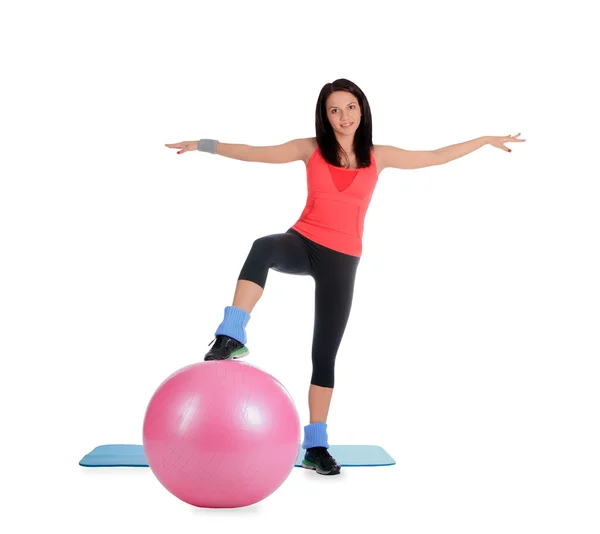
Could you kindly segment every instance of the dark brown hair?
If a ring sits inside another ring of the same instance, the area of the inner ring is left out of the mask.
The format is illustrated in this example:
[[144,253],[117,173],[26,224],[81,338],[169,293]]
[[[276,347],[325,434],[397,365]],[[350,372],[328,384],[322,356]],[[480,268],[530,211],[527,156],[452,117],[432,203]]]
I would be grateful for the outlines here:
[[353,149],[357,160],[357,166],[361,168],[371,166],[371,151],[373,147],[372,138],[372,120],[370,106],[364,93],[356,84],[345,78],[341,78],[324,85],[320,92],[316,107],[315,125],[317,142],[325,160],[332,165],[341,167],[340,158],[341,147],[338,142],[327,116],[326,103],[327,98],[335,91],[344,91],[349,92],[357,98],[361,112],[361,120],[354,137]]

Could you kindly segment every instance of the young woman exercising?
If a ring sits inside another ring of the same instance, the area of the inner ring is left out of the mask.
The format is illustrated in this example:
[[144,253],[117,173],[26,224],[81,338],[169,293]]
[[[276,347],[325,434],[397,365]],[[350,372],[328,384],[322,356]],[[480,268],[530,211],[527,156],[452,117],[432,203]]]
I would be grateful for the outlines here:
[[225,307],[223,320],[216,330],[212,346],[204,360],[225,360],[241,358],[249,353],[245,330],[254,307],[263,294],[269,269],[288,274],[311,276],[315,282],[315,310],[312,352],[312,375],[309,390],[310,422],[305,426],[302,446],[306,451],[302,466],[327,475],[340,474],[340,466],[328,451],[327,418],[334,386],[334,369],[337,353],[349,318],[357,269],[362,251],[363,224],[380,172],[386,168],[414,169],[443,164],[463,156],[487,144],[509,151],[502,143],[510,141],[523,141],[516,136],[482,137],[435,150],[409,151],[386,145],[373,145],[371,112],[367,98],[357,85],[346,79],[339,79],[322,87],[316,104],[316,137],[296,139],[281,145],[264,147],[222,143],[208,138],[165,145],[178,150],[177,154],[198,150],[244,161],[282,164],[302,160],[306,166],[308,193],[305,207],[296,223],[285,232],[261,237],[255,240],[238,277],[232,305]]

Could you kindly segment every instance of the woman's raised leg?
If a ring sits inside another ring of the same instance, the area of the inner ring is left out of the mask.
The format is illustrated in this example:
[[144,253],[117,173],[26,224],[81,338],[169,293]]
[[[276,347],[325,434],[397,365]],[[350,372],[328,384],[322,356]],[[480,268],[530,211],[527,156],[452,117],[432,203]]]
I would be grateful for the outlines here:
[[232,305],[243,310],[249,314],[251,314],[256,304],[261,297],[264,291],[264,288],[254,282],[247,280],[238,280],[236,286]]
[[245,329],[250,318],[250,314],[263,294],[270,268],[284,273],[303,275],[309,274],[310,268],[310,263],[307,251],[299,234],[289,233],[273,234],[256,239],[253,243],[250,251],[238,277],[232,305],[225,308],[223,320],[216,330],[213,346],[205,356],[204,360],[225,360],[241,358],[250,353],[245,345],[247,340]]

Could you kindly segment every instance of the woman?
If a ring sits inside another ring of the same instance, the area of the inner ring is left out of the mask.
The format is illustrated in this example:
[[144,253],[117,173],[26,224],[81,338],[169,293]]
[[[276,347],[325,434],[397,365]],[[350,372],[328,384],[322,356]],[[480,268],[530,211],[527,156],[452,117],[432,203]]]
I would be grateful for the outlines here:
[[214,344],[205,356],[204,360],[228,360],[248,356],[245,330],[253,309],[263,293],[269,269],[290,274],[312,276],[315,282],[315,311],[312,356],[313,369],[309,391],[310,422],[304,429],[303,447],[306,451],[302,465],[321,474],[331,475],[340,473],[340,466],[328,451],[327,420],[334,384],[334,366],[337,353],[350,314],[356,273],[362,251],[363,223],[379,175],[384,168],[414,169],[442,164],[467,154],[487,144],[510,151],[501,144],[507,141],[517,141],[516,137],[484,137],[432,151],[407,151],[391,146],[373,145],[370,106],[362,90],[349,80],[339,79],[322,87],[316,106],[316,137],[296,139],[281,145],[261,147],[237,144],[226,144],[207,139],[165,145],[179,150],[177,154],[197,150],[245,161],[282,164],[302,160],[306,164],[308,188],[306,206],[296,223],[284,233],[269,235],[255,240],[239,275],[232,305],[225,308],[223,320],[215,332]]

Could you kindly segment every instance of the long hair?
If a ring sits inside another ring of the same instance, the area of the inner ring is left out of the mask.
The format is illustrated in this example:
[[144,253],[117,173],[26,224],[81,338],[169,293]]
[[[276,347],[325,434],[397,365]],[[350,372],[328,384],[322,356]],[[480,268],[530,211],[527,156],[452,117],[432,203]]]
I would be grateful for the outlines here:
[[318,145],[325,160],[330,164],[336,166],[341,166],[340,159],[341,146],[338,142],[327,116],[326,103],[327,98],[335,91],[344,91],[349,92],[357,98],[361,112],[360,124],[355,133],[353,147],[359,168],[369,167],[371,163],[371,151],[373,147],[372,138],[372,119],[370,106],[364,93],[356,84],[344,78],[340,78],[323,86],[318,97],[315,120],[316,138]]

